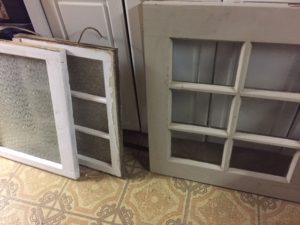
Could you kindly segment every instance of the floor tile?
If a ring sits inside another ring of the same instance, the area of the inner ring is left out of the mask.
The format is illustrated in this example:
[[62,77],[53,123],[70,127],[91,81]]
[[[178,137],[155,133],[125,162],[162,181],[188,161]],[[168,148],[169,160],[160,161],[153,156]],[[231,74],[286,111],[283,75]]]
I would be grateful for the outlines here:
[[136,180],[143,179],[149,171],[145,170],[149,168],[147,162],[148,160],[143,153],[143,152],[130,148],[126,148],[126,153],[123,160],[123,168],[124,178],[132,180]]
[[8,160],[0,158],[0,225],[82,225],[300,225],[300,204],[293,203],[248,193],[240,192],[191,181],[163,176],[151,173],[146,169],[149,165],[148,156],[144,152],[126,148],[127,153],[124,159],[123,168],[126,173],[126,179],[122,179],[81,166],[81,178],[77,181],[72,180]]
[[28,225],[32,224],[30,221],[31,206],[29,205],[17,202],[10,202],[7,206],[1,209],[0,207],[0,225]]
[[94,220],[93,220],[86,218],[78,216],[70,215],[67,214],[65,219],[62,221],[61,220],[61,225],[90,225],[96,221]]
[[188,221],[192,221],[192,224],[207,225],[207,224],[212,225],[228,224],[233,225],[258,225],[257,218],[257,207],[254,205],[250,205],[246,203],[241,200],[241,193],[236,191],[215,187],[211,186],[206,192],[202,192],[193,194],[191,199],[190,206],[190,210],[189,217]]
[[133,224],[164,224],[168,221],[174,219],[181,218],[184,207],[185,200],[186,194],[182,192],[175,187],[175,182],[173,178],[169,177],[162,176],[154,174],[148,173],[149,174],[140,180],[135,180],[129,183],[121,206],[128,210],[132,215],[131,219]]
[[300,204],[293,203],[285,201],[277,200],[269,198],[264,198],[264,199],[269,202],[260,207],[259,217],[260,219],[260,225],[299,225],[300,223]]
[[38,203],[42,201],[45,196],[49,196],[53,193],[59,192],[63,186],[63,185],[68,179],[51,173],[45,172],[45,171],[28,166],[22,165],[18,171],[13,178],[12,181],[17,184],[18,188],[16,197],[22,199],[32,202]]
[[65,198],[69,198],[70,206],[67,210],[68,211],[79,213],[95,217],[100,207],[106,204],[110,203],[114,203],[118,202],[126,181],[122,179],[103,173],[83,167],[81,169],[81,177],[79,180],[75,181],[70,180],[66,186],[63,193],[65,196]]
[[19,165],[19,164],[13,161],[0,157],[0,176],[3,176],[8,174],[12,174]]
[[1,175],[0,178],[0,211],[4,209],[10,204],[11,200],[11,199],[15,197],[18,189],[18,185],[16,182],[12,181],[12,177],[8,175],[5,176]]

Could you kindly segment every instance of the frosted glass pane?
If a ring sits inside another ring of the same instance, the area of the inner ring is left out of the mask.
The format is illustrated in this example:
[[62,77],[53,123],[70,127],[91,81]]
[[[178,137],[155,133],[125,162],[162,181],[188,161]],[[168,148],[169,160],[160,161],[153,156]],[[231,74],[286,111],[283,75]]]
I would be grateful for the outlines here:
[[102,61],[72,56],[68,55],[67,58],[69,74],[70,84],[72,90],[86,93],[105,97],[104,75],[103,70],[103,65]]
[[[240,131],[258,134],[280,137],[288,137],[290,133],[290,129],[296,117],[297,111],[299,104],[297,103],[286,102],[271,100],[267,100],[251,98],[245,98],[242,98],[242,102],[239,115],[238,121],[237,130]],[[290,138],[294,138],[291,135]]]
[[108,120],[107,116],[106,105],[91,101],[79,99],[80,98],[73,97],[72,99],[74,120],[76,125],[84,126],[85,127],[94,129],[108,133]]
[[296,92],[300,92],[300,46],[294,45],[272,44],[253,43],[253,47],[250,59],[245,87],[250,88],[283,91]]
[[227,42],[205,41],[174,39],[173,42],[172,71],[172,77],[174,81],[190,82],[195,83],[215,84],[220,85],[233,86],[237,69],[239,54],[240,56],[241,43],[235,42]]
[[98,137],[80,132],[76,131],[76,138],[78,153],[85,156],[89,157],[109,163],[111,163],[110,146],[109,140],[108,140]]
[[211,137],[203,135],[193,134],[189,133],[177,132],[172,131],[171,134],[172,137],[171,142],[171,154],[173,157],[189,159],[204,162],[220,165],[222,160],[223,148],[225,139],[215,137]]
[[286,176],[293,156],[295,154],[296,150],[265,145],[249,143],[249,142],[238,141],[234,141],[234,145],[230,162],[230,167],[242,169],[251,171],[264,173],[281,176]]
[[14,150],[59,163],[60,159],[57,136],[50,92],[46,65],[45,61],[36,59],[0,54],[0,114],[0,146],[6,147]]
[[232,100],[232,96],[204,93],[198,92],[180,91],[172,90],[172,122],[204,126],[211,127],[221,128],[225,129],[227,126],[230,108]]

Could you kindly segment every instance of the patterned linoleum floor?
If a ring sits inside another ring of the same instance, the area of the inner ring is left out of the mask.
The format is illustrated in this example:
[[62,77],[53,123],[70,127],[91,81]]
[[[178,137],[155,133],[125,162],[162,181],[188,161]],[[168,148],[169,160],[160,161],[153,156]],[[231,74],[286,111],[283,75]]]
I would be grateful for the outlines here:
[[125,167],[128,179],[121,179],[83,167],[81,169],[81,177],[78,181],[74,181],[4,159],[0,157],[0,225],[83,225],[87,224],[92,225],[154,225],[158,224],[171,225],[294,225],[300,225],[300,204],[293,203],[264,197],[251,194],[224,189],[200,183],[153,174],[144,169],[147,165],[147,158],[144,152],[130,150],[125,159]]

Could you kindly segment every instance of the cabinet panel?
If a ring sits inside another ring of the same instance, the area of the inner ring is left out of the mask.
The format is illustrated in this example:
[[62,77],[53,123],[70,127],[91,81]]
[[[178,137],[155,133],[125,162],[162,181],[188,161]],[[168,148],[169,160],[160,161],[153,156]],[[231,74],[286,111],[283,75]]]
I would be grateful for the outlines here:
[[[93,27],[99,30],[104,37],[105,38],[99,38],[99,35],[95,32],[86,32],[80,41],[85,42],[92,44],[107,46],[113,46],[113,40],[107,8],[105,4],[101,2],[76,2],[62,1],[58,1],[58,5],[65,30],[68,39],[74,41],[78,41],[81,31],[88,26]],[[82,19],[78,20],[79,17],[82,17]]]

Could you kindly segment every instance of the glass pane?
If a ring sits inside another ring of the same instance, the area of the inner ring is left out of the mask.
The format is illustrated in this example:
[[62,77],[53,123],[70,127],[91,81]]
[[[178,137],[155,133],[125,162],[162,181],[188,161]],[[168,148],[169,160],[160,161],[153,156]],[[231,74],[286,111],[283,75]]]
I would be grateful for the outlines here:
[[73,108],[73,113],[75,124],[89,128],[94,129],[108,133],[108,120],[107,116],[106,105],[104,104],[99,103],[91,101],[84,100],[74,97],[72,98]]
[[230,164],[230,168],[235,168],[264,173],[281,176],[286,176],[293,156],[296,152],[296,150],[292,149],[278,147],[240,141],[234,141],[234,144]]
[[221,165],[222,160],[223,148],[225,139],[214,137],[202,135],[194,134],[179,132],[172,131],[171,134],[172,138],[171,139],[171,154],[173,157],[189,159],[204,162]]
[[77,147],[78,153],[84,156],[91,157],[91,158],[95,159],[109,163],[111,163],[110,146],[109,140],[98,137],[80,132],[76,131],[76,137]]
[[46,64],[44,60],[1,54],[0,57],[0,130],[0,146],[5,147],[34,156],[59,163],[60,159],[56,129],[54,117]]
[[[293,123],[296,116],[299,104],[297,103],[285,102],[279,101],[250,98],[242,98],[242,102],[240,110],[237,128],[238,131],[260,134],[271,136],[280,137],[289,137],[290,129]],[[299,137],[300,134],[296,135]],[[295,136],[292,137],[295,138]]]
[[300,92],[300,46],[294,45],[273,44],[257,43],[253,43],[253,47],[252,52],[250,59],[245,87],[249,88],[262,89],[281,91]]
[[300,108],[299,106],[297,113],[293,122],[291,128],[288,133],[288,137],[289,139],[293,139],[300,140]]
[[173,39],[173,43],[172,76],[174,81],[179,81],[197,83],[213,84],[230,86],[234,85],[235,78],[241,46],[241,43],[235,42],[218,42],[214,41]]
[[103,70],[103,65],[102,61],[72,56],[68,55],[67,57],[69,74],[70,84],[72,90],[86,93],[105,97],[104,75]]
[[204,126],[210,127],[221,128],[225,129],[227,126],[230,108],[232,100],[232,96],[228,96],[224,95],[196,92],[182,91],[172,90],[172,122]]

